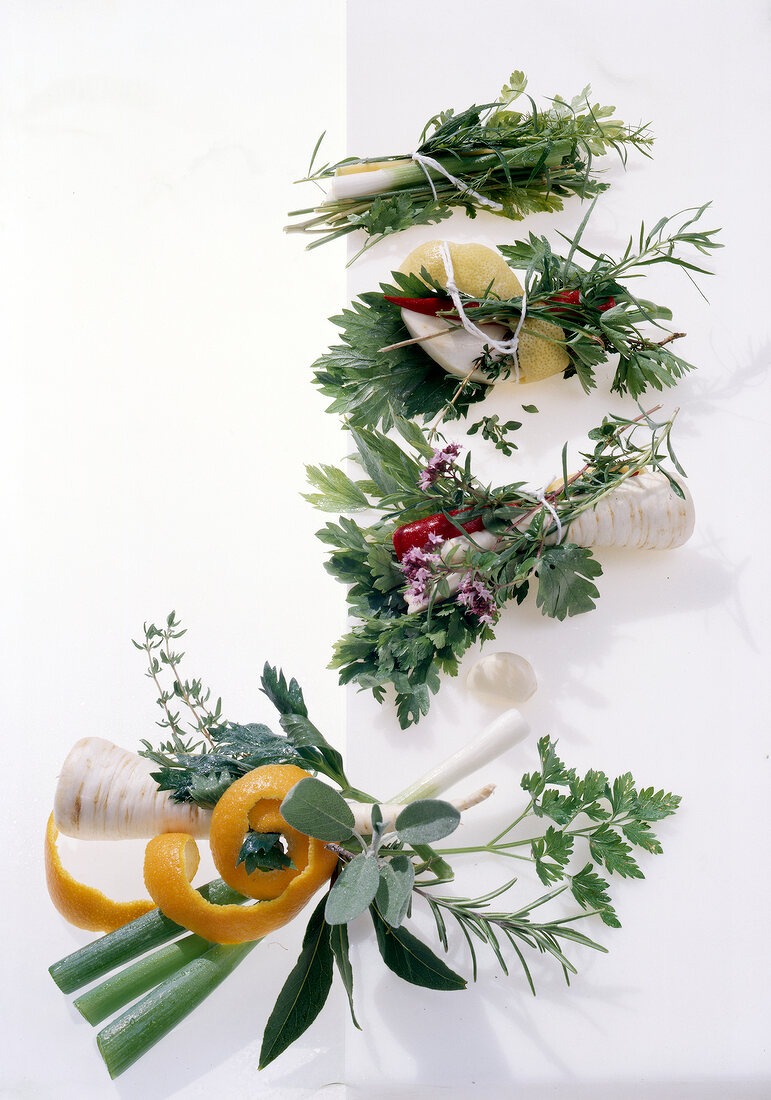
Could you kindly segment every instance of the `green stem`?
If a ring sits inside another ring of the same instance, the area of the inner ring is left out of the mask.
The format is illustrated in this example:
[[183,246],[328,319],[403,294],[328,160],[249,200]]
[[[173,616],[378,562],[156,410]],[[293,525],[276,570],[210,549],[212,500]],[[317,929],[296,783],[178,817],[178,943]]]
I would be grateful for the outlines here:
[[158,950],[115,974],[74,1001],[74,1005],[89,1023],[95,1026],[168,978],[183,966],[206,952],[212,946],[210,942],[196,935],[190,935],[174,943]]
[[213,946],[202,956],[190,962],[162,983],[100,1032],[97,1037],[98,1047],[112,1078],[119,1076],[178,1024],[212,992],[222,981],[226,979],[260,941],[256,940],[245,944]]
[[[112,933],[106,935],[56,962],[49,968],[49,972],[59,988],[66,993],[71,993],[104,976],[112,970],[173,939],[186,930],[155,909]],[[220,879],[216,879],[197,890],[204,899],[214,904],[228,904],[237,903],[246,900]]]
[[[486,852],[493,854],[510,854],[510,849],[520,847],[529,846],[535,841],[546,839],[545,834],[514,841],[508,841],[504,843],[497,842],[515,827],[524,815],[520,817],[495,838],[486,844],[454,848],[443,848],[435,850],[440,856],[450,855],[470,854]],[[574,837],[587,836],[594,832],[598,826],[596,822],[588,826],[572,830],[562,829],[563,835]],[[612,817],[602,823],[610,826],[620,827],[634,819],[631,815],[626,815],[621,817]],[[525,856],[516,858],[531,859]]]

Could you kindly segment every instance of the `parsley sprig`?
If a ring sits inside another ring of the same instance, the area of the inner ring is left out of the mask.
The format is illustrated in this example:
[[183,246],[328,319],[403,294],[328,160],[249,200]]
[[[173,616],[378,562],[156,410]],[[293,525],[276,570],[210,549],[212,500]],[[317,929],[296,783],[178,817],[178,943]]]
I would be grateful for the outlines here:
[[[324,134],[314,149],[307,174],[302,181],[316,184],[334,179],[335,187],[322,204],[290,212],[290,217],[307,217],[287,227],[288,231],[318,235],[307,247],[312,248],[360,229],[367,235],[360,253],[383,238],[407,228],[438,222],[449,216],[453,207],[461,205],[472,218],[478,208],[486,207],[506,218],[521,219],[531,212],[562,210],[564,197],[576,194],[582,197],[596,195],[609,185],[597,180],[592,159],[614,149],[625,164],[628,148],[635,148],[647,155],[653,139],[646,125],[628,126],[613,117],[614,107],[591,103],[589,86],[568,102],[557,94],[541,109],[526,92],[527,80],[523,72],[514,72],[495,101],[456,112],[450,108],[432,117],[423,129],[416,152],[432,159],[459,182],[459,186],[429,164],[422,168],[407,155],[365,158],[351,158],[313,168]],[[353,171],[371,190],[344,188]],[[365,169],[376,164],[379,172],[355,173],[358,165]],[[520,98],[530,104],[520,111],[514,106]]]
[[[461,655],[475,642],[494,639],[493,623],[474,616],[458,600],[450,600],[449,577],[468,572],[485,585],[495,616],[511,599],[521,604],[532,587],[542,614],[560,620],[592,610],[599,595],[595,582],[603,570],[589,549],[567,543],[553,544],[557,524],[539,497],[521,481],[493,488],[480,482],[472,472],[470,454],[462,467],[453,465],[426,489],[419,489],[420,461],[431,457],[433,450],[417,425],[398,419],[395,426],[410,445],[412,455],[379,431],[351,428],[358,461],[369,478],[356,482],[339,470],[334,495],[324,492],[322,472],[310,467],[309,481],[321,491],[307,496],[319,508],[337,511],[342,501],[349,512],[373,509],[381,515],[374,523],[363,527],[348,515],[326,525],[316,536],[331,550],[325,568],[348,588],[348,605],[356,624],[336,643],[330,667],[338,669],[341,683],[356,682],[382,702],[388,686],[395,688],[397,716],[403,728],[418,721],[430,708],[430,697],[440,689],[440,673],[456,674]],[[656,422],[651,411],[633,419],[609,415],[588,436],[595,447],[582,454],[583,464],[575,474],[568,474],[567,444],[562,453],[562,480],[545,494],[565,530],[580,515],[641,470],[657,470],[668,478],[676,495],[683,492],[668,464],[682,477],[683,473],[669,439],[674,419]],[[485,529],[499,536],[493,550],[479,548],[472,539],[461,559],[435,564],[429,605],[410,613],[405,602],[406,577],[395,556],[392,539],[396,526],[440,512],[462,535],[464,531],[449,513],[462,508],[464,522],[481,516]]]

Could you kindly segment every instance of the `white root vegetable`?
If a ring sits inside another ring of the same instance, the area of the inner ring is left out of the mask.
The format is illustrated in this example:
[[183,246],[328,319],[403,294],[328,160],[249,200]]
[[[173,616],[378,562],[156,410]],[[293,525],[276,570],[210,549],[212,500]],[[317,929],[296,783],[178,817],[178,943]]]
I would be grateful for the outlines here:
[[77,742],[66,758],[59,778],[54,801],[54,818],[57,829],[63,834],[81,839],[115,840],[148,838],[164,832],[183,831],[197,837],[208,837],[211,813],[192,804],[174,803],[167,792],[161,792],[150,774],[156,767],[138,754],[125,750],[102,738],[86,737]]
[[497,703],[506,702],[522,703],[531,697],[537,689],[537,682],[534,670],[528,661],[520,655],[509,652],[494,652],[481,657],[473,666],[467,675],[466,684],[469,691],[485,700]]
[[585,547],[614,547],[626,549],[674,549],[684,544],[692,535],[695,522],[695,512],[692,497],[683,482],[677,482],[685,495],[681,498],[675,493],[665,475],[658,471],[643,470],[636,476],[628,479],[599,502],[596,507],[583,513],[570,525],[566,540]]
[[[679,482],[685,496],[679,497],[674,491],[667,477],[659,471],[644,470],[634,477],[630,477],[600,500],[592,509],[587,509],[570,524],[564,535],[563,542],[588,547],[658,550],[673,549],[683,545],[693,535],[695,512],[692,498],[686,486]],[[472,543],[466,537],[449,538],[441,547],[440,554],[445,563],[456,566],[458,571],[447,576],[450,596],[458,589],[465,570],[463,562]],[[484,549],[493,549],[499,537],[485,530],[474,534],[473,539],[475,545]],[[428,594],[421,599],[405,596],[409,613],[422,611],[430,603]],[[519,525],[525,528],[530,521],[526,518]]]
[[[197,837],[207,837],[212,814],[193,805],[174,803],[166,792],[160,792],[150,773],[155,769],[148,760],[100,738],[84,738],[73,747],[64,763],[55,795],[54,816],[56,827],[63,834],[81,839],[109,840],[149,838],[168,831],[183,831]],[[530,727],[517,710],[511,710],[497,719],[475,740],[381,807],[385,820],[394,820],[409,801],[436,796],[491,761],[527,735]],[[351,802],[358,832],[371,833],[371,805]],[[462,812],[491,796],[495,786],[489,784],[472,794],[452,803]]]

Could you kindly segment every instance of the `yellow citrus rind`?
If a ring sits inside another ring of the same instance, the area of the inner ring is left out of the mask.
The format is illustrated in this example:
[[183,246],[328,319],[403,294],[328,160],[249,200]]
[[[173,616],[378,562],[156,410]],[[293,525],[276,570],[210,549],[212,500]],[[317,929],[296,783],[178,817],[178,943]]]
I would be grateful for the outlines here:
[[46,880],[49,894],[55,907],[67,921],[79,928],[96,932],[111,932],[157,907],[152,900],[138,900],[126,902],[117,902],[107,897],[104,893],[77,880],[63,867],[57,846],[58,833],[52,812],[48,821],[44,847]]
[[[332,876],[338,858],[322,842],[299,833],[285,822],[279,811],[280,803],[296,783],[309,773],[292,765],[269,765],[254,770],[231,785],[216,805],[212,816],[210,841],[213,857],[221,876],[234,889],[258,900],[254,906],[214,905],[204,900],[190,884],[187,869],[198,856],[198,849],[192,837],[184,833],[163,833],[149,842],[146,850],[144,868],[146,888],[165,915],[211,942],[234,944],[260,939],[281,927],[299,913],[318,890]],[[281,832],[287,843],[287,850],[296,867],[280,871],[246,873],[244,867],[236,864],[245,833],[251,827],[263,832]]]

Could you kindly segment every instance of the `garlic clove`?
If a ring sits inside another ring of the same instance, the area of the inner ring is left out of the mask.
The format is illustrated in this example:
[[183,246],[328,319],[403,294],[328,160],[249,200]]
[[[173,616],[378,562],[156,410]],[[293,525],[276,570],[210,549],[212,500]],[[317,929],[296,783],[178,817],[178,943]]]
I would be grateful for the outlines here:
[[467,688],[473,694],[487,701],[501,704],[522,703],[531,697],[537,689],[537,681],[533,668],[527,660],[518,654],[506,651],[487,654],[479,659],[469,671],[466,681]]

